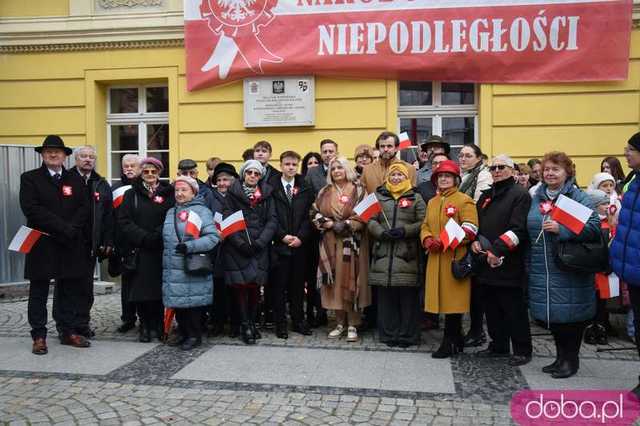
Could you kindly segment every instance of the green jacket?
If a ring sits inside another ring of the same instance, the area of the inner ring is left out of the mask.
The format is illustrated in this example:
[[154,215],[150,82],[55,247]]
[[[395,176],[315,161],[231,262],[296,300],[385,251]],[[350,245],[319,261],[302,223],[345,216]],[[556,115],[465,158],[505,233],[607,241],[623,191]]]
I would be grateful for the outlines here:
[[[398,200],[394,200],[384,185],[376,189],[376,196],[380,202],[384,215],[381,213],[370,219],[367,227],[372,238],[371,261],[369,272],[369,284],[375,286],[416,287],[424,284],[418,277],[418,269],[421,247],[419,239],[420,228],[426,212],[426,206],[421,196],[413,188],[401,196]],[[391,228],[403,228],[405,233],[403,239],[394,240],[383,237],[383,232],[389,229],[387,219]]]

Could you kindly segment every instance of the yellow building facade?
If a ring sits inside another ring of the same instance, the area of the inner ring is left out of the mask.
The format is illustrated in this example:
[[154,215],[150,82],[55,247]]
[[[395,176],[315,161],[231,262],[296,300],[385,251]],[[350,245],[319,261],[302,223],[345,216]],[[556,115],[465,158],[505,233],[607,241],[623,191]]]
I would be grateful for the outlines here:
[[[207,158],[216,156],[238,164],[243,151],[262,138],[270,141],[274,148],[274,158],[287,148],[302,153],[317,151],[320,139],[329,138],[338,141],[341,154],[351,157],[357,144],[372,143],[382,130],[399,131],[401,121],[400,82],[388,80],[344,80],[316,77],[315,126],[246,129],[243,124],[243,95],[242,82],[190,92],[186,89],[181,0],[1,0],[0,5],[0,144],[39,145],[47,134],[60,134],[69,146],[92,144],[98,148],[100,173],[117,178],[117,160],[109,124],[126,125],[128,120],[110,121],[110,91],[115,88],[166,87],[167,112],[150,118],[165,124],[167,144],[166,148],[171,175],[175,175],[177,160],[190,157],[203,165]],[[584,186],[598,169],[601,159],[610,155],[621,156],[626,139],[640,129],[640,29],[636,28],[639,20],[634,16],[628,79],[622,82],[524,85],[480,84],[474,86],[473,112],[475,140],[488,156],[506,152],[519,161],[538,156],[549,150],[561,150],[570,154],[577,164],[579,182]]]

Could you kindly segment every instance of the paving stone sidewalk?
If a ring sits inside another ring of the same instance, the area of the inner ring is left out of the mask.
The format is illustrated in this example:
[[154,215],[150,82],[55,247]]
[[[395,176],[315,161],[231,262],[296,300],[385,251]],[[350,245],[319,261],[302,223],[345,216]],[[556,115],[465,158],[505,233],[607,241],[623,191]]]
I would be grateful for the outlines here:
[[[93,348],[86,350],[57,347],[50,342],[52,356],[64,349],[70,351],[68,367],[34,368],[29,371],[8,368],[0,370],[0,424],[307,424],[370,424],[374,425],[437,424],[510,424],[509,401],[514,393],[531,385],[543,386],[549,382],[539,374],[539,366],[549,362],[553,343],[544,329],[534,326],[534,363],[526,368],[511,368],[502,360],[482,360],[473,356],[474,349],[450,361],[450,377],[453,392],[406,391],[400,386],[356,386],[299,383],[289,378],[258,380],[258,375],[246,370],[240,381],[222,381],[208,370],[216,367],[216,350],[231,354],[246,349],[238,340],[225,337],[208,338],[201,347],[189,353],[160,344],[148,345],[139,356],[135,331],[122,335],[115,331],[119,324],[119,294],[96,296],[92,319],[97,334]],[[424,332],[422,345],[405,349],[391,348],[378,342],[373,332],[363,333],[359,343],[326,340],[326,329],[316,329],[313,336],[290,335],[288,340],[277,339],[270,330],[263,332],[263,339],[251,350],[277,353],[282,348],[293,354],[329,354],[333,356],[354,353],[388,359],[404,354],[410,359],[431,360],[429,353],[436,348],[441,338],[441,331]],[[634,350],[598,352],[595,347],[583,345],[581,377],[568,384],[580,387],[617,383],[619,388],[624,388],[634,381],[640,366]],[[23,345],[25,361],[29,360],[29,329],[26,319],[26,299],[0,301],[0,346],[12,347],[19,359]],[[96,359],[109,355],[119,344],[123,347],[117,355],[124,358],[116,368],[104,366],[103,370],[89,371],[84,360],[93,353]],[[599,375],[602,365],[615,371],[614,383]],[[621,339],[611,339],[609,349],[630,347],[631,343]],[[55,326],[49,324],[50,341],[55,340]],[[287,364],[289,360],[273,360]]]

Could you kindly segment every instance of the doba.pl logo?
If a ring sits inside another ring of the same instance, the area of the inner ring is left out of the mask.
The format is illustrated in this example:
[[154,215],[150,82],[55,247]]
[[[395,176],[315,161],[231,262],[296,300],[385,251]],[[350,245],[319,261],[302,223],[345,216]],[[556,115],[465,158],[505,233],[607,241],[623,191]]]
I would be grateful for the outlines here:
[[534,425],[560,424],[567,425],[594,425],[598,424],[617,425],[631,425],[640,415],[640,401],[631,393],[625,390],[618,391],[600,390],[587,391],[583,390],[550,390],[546,391],[532,390],[526,390],[516,393],[511,402],[511,414],[514,421],[523,426]]

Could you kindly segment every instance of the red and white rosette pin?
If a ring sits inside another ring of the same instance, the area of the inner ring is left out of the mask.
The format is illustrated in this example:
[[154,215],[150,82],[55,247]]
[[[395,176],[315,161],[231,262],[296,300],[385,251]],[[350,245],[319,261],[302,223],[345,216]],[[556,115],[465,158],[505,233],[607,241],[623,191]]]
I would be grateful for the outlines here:
[[208,26],[219,38],[217,43],[208,61],[201,67],[201,71],[206,72],[218,67],[218,74],[220,79],[226,79],[232,67],[235,58],[239,55],[250,69],[255,73],[263,74],[262,62],[280,63],[284,60],[270,51],[259,38],[261,28],[268,26],[275,17],[271,11],[277,4],[277,0],[204,0],[200,7],[201,16],[208,20]]
[[549,215],[553,209],[553,204],[550,200],[546,200],[546,201],[540,203],[539,208],[540,213],[544,216]]
[[445,213],[447,217],[452,218],[456,214],[458,210],[454,205],[450,204],[445,207]]

